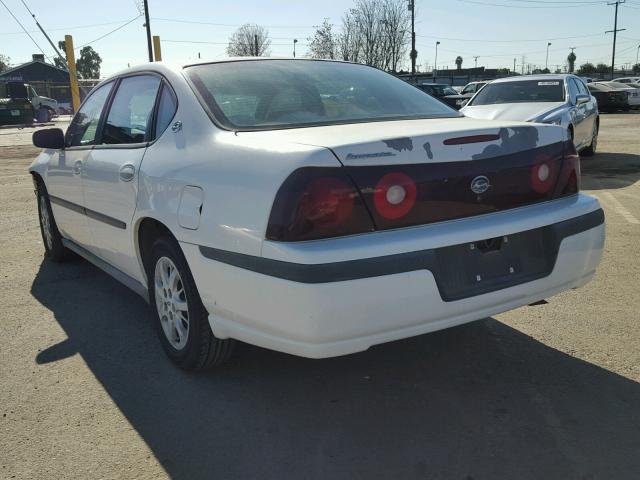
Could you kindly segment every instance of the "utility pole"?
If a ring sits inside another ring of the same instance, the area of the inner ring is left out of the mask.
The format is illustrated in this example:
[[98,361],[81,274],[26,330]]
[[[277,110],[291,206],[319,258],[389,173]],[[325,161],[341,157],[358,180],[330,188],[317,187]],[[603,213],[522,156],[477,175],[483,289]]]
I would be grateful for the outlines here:
[[153,56],[152,39],[151,34],[149,14],[148,5],[148,0],[144,0],[144,7],[145,23],[147,39],[148,49],[148,58],[149,62],[153,62]]
[[613,32],[613,47],[612,51],[611,74],[611,79],[614,78],[615,58],[616,40],[618,31],[623,31],[627,29],[617,29],[618,10],[619,4],[627,2],[624,0],[618,0],[612,3],[608,3],[608,5],[615,5],[614,29],[604,33],[609,33]]
[[637,48],[636,59],[635,65],[638,65],[638,60],[640,52],[640,43]]
[[258,35],[256,34],[254,34],[254,56],[259,56],[258,45]]
[[434,66],[432,70],[433,74],[433,82],[434,84],[436,80],[437,70],[437,62],[438,46],[440,43],[440,41],[436,41],[435,50],[435,57]]
[[475,64],[475,68],[477,68],[477,63],[479,56],[474,56],[473,59],[474,57]]
[[516,69],[516,58],[514,58],[513,61],[513,72],[515,75]]
[[295,39],[293,41],[293,56],[295,59],[296,55],[296,44],[298,41],[299,40]]
[[525,61],[525,57],[526,56],[522,55],[521,73],[523,75],[524,75]]
[[[35,15],[28,7],[27,5],[23,0],[23,4],[29,13],[33,18],[37,26],[42,33],[50,44],[56,53],[65,66],[67,63],[65,59],[42,27],[37,20]],[[68,70],[68,65],[67,67]]]
[[409,0],[408,7],[411,12],[411,39],[412,45],[410,54],[411,62],[411,71],[412,75],[415,75],[416,69],[416,63],[417,53],[415,43],[415,0]]

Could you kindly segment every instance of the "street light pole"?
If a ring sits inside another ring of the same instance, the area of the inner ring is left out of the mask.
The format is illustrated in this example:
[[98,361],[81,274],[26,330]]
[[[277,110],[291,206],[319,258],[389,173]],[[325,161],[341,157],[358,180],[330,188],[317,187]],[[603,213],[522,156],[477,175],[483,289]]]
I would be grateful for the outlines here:
[[639,62],[638,61],[639,56],[640,52],[640,45],[638,45],[636,57],[636,61],[635,65],[638,65]]
[[293,41],[293,56],[295,59],[296,55],[296,44],[298,41],[299,40],[295,39]]
[[437,60],[438,50],[438,46],[440,43],[440,41],[436,41],[435,50],[435,58],[433,70],[433,80],[434,84],[436,80],[437,68]]
[[553,43],[549,42],[547,44],[546,52],[545,69],[546,70],[548,70],[548,58],[549,48],[552,44]]

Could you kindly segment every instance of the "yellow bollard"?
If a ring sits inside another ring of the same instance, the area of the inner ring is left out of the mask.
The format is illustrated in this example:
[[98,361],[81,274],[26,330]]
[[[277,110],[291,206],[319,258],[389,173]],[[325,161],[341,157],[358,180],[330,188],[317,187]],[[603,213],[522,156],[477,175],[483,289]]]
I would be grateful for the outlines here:
[[75,58],[73,44],[73,40],[71,35],[65,35],[65,46],[69,75],[72,99],[73,112],[76,113],[80,106],[80,98],[77,78]]
[[162,61],[160,38],[159,36],[153,36],[153,45],[154,51],[155,61]]

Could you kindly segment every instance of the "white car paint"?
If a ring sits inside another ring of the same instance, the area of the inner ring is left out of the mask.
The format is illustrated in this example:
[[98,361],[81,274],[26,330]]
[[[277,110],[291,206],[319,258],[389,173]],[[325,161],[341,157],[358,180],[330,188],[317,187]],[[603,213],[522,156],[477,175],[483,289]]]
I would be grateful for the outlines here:
[[[494,80],[491,84],[499,84],[526,80],[541,81],[565,81],[565,102],[549,102],[513,103],[486,105],[474,105],[475,96],[459,111],[466,116],[479,119],[506,120],[516,120],[540,123],[550,123],[572,129],[574,138],[574,144],[579,151],[591,145],[594,134],[597,135],[598,116],[597,101],[589,92],[583,80],[574,75],[560,74],[547,74],[543,75],[528,75],[511,77]],[[589,97],[589,101],[583,104],[577,104],[574,96],[578,93],[568,86],[570,79],[581,84]]]
[[[459,136],[493,134],[528,123],[463,118],[407,120],[249,132],[227,131],[213,124],[183,76],[182,69],[155,63],[129,69],[125,73],[157,72],[167,80],[179,100],[171,127],[145,148],[92,148],[43,151],[28,169],[41,177],[50,193],[127,224],[121,229],[54,203],[53,212],[62,234],[100,260],[98,264],[140,293],[146,291],[147,281],[138,245],[138,227],[147,217],[161,222],[178,241],[193,274],[214,334],[220,338],[234,338],[275,350],[316,358],[353,353],[375,344],[441,329],[521,306],[586,283],[592,276],[603,252],[604,223],[563,239],[553,272],[545,278],[455,301],[442,300],[432,272],[423,270],[326,283],[305,283],[282,279],[205,258],[199,247],[208,247],[236,254],[307,265],[365,259],[465,243],[546,226],[600,210],[597,199],[581,194],[549,202],[479,216],[425,225],[337,238],[287,243],[264,239],[271,208],[279,187],[293,171],[304,166],[331,167],[392,163],[415,164],[431,162],[469,161],[490,145],[500,148],[499,140],[445,147],[443,139]],[[566,130],[552,125],[536,125],[538,146],[566,140]],[[391,151],[382,140],[402,137],[412,138],[412,147]],[[134,166],[134,180],[124,182],[117,174],[126,165]],[[391,152],[393,157],[359,157],[380,150]]]

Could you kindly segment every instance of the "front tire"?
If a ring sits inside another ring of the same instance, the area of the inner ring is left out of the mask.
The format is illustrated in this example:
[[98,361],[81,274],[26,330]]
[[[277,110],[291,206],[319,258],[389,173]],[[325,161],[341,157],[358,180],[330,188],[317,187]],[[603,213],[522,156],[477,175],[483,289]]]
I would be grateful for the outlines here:
[[45,256],[55,262],[62,262],[68,260],[71,252],[65,248],[62,242],[62,237],[57,227],[46,188],[41,180],[38,180],[36,194],[37,195],[40,229],[45,249]]
[[236,342],[231,339],[222,340],[214,336],[208,321],[208,313],[202,303],[193,278],[185,258],[177,242],[173,238],[161,237],[153,244],[147,270],[149,300],[153,311],[157,332],[165,352],[174,363],[185,370],[202,370],[224,363],[231,355]]
[[598,135],[599,127],[597,123],[594,126],[594,128],[592,136],[592,143],[581,152],[581,156],[585,156],[588,157],[593,156],[596,152],[598,137]]

